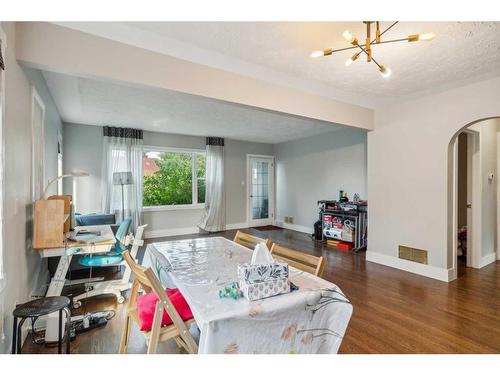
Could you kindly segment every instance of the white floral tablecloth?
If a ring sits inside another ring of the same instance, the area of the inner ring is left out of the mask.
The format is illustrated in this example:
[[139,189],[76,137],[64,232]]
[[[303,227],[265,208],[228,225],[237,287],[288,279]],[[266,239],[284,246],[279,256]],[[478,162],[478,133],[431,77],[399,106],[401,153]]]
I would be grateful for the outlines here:
[[228,298],[219,298],[218,291],[227,285],[237,280],[237,264],[250,262],[252,251],[222,237],[206,237],[193,239],[155,243],[147,246],[143,264],[154,269],[165,287],[178,287],[190,306],[200,331],[199,353],[337,353],[352,313],[352,305],[336,285],[308,273],[290,267],[290,281],[300,289],[290,293],[252,302],[242,298],[236,300]]

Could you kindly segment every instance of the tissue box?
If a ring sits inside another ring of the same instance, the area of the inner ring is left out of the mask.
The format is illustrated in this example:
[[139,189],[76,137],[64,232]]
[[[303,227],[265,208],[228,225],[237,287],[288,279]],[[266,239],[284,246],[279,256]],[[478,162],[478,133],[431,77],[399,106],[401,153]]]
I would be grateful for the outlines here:
[[243,294],[249,301],[253,301],[277,295],[290,292],[290,283],[288,277],[286,278],[276,278],[265,281],[260,282],[248,283],[244,281],[240,281],[240,289],[243,293]]
[[277,295],[290,292],[289,273],[288,263],[276,262],[265,264],[251,264],[249,263],[239,264],[237,269],[240,289],[248,300],[252,301]]
[[237,269],[239,281],[249,284],[270,281],[277,279],[288,279],[289,271],[288,264],[280,262],[274,262],[267,264],[253,264],[247,263],[239,264]]

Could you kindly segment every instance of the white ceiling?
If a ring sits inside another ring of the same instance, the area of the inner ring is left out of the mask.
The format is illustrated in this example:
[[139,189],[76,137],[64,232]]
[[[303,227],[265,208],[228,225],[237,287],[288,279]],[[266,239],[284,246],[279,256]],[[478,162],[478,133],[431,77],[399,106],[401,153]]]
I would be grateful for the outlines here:
[[[400,38],[411,34],[431,31],[437,34],[435,41],[410,43],[405,42],[374,46],[374,57],[381,63],[391,68],[392,74],[389,79],[382,78],[374,65],[360,59],[347,68],[343,63],[352,54],[344,52],[326,58],[312,59],[308,57],[311,51],[329,47],[340,48],[348,45],[341,35],[345,29],[349,29],[360,38],[364,38],[364,25],[360,22],[183,22],[117,22],[65,23],[59,24],[159,52],[280,84],[299,88],[337,99],[373,108],[398,100],[403,100],[489,78],[500,75],[500,22],[401,22],[386,34],[387,38]],[[390,22],[383,22],[382,26],[388,26]]]
[[233,139],[269,143],[278,143],[330,132],[338,129],[342,126],[234,104],[167,90],[145,87],[139,87],[43,71],[42,73],[64,122],[68,122],[101,126],[106,125],[138,128],[152,131],[201,136],[217,136]]

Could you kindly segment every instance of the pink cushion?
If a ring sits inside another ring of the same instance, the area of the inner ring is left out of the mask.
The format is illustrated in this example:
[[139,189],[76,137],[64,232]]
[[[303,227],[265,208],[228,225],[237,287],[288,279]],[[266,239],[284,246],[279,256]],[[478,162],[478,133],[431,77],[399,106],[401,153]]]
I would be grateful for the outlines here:
[[[152,327],[156,304],[159,299],[154,292],[153,292],[137,297],[136,306],[139,319],[141,324],[140,329],[143,331],[150,331]],[[193,318],[193,315],[187,302],[177,288],[173,289],[167,289],[166,293],[173,305],[175,309],[184,321]],[[162,320],[162,326],[172,324],[172,320],[165,309],[164,309]]]

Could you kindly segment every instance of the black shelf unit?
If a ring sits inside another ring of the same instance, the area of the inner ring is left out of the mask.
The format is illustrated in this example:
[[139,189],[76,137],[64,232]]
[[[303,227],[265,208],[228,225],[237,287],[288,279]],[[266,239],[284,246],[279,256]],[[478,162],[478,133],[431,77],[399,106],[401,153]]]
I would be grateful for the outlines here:
[[[318,206],[321,207],[319,213],[319,218],[321,222],[321,227],[324,238],[340,240],[332,237],[329,237],[324,234],[325,224],[324,217],[327,215],[340,218],[343,221],[347,219],[354,223],[354,241],[339,240],[344,242],[349,242],[353,244],[352,250],[356,252],[366,248],[367,242],[367,204],[358,204],[350,202],[346,203],[339,203],[332,201],[318,201]],[[328,207],[334,205],[351,207],[351,210],[339,209],[329,209]]]

